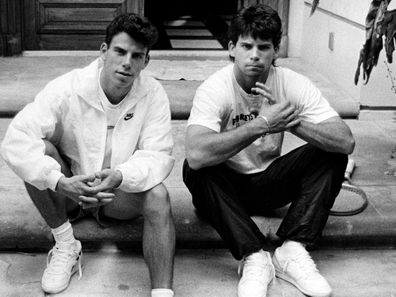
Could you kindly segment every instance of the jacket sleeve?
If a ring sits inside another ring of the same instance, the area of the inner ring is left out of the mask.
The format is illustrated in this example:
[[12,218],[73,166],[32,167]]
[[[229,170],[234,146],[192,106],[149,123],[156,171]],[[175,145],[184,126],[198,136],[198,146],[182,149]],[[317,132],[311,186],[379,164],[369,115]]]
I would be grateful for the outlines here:
[[174,159],[172,155],[173,141],[171,131],[171,120],[169,102],[168,98],[163,88],[160,84],[154,92],[154,94],[149,98],[150,102],[142,129],[139,136],[137,149],[127,162],[117,165],[114,169],[122,171],[123,180],[118,188],[126,192],[142,192],[150,189],[163,182],[170,173],[174,164]]
[[58,108],[60,99],[44,88],[36,97],[34,102],[30,103],[21,110],[11,122],[6,133],[1,146],[1,150],[2,156],[10,168],[21,178],[25,181],[41,190],[49,188],[54,190],[60,177],[63,176],[60,165],[52,158],[45,155],[45,145],[42,138],[50,139],[53,135],[59,113]]

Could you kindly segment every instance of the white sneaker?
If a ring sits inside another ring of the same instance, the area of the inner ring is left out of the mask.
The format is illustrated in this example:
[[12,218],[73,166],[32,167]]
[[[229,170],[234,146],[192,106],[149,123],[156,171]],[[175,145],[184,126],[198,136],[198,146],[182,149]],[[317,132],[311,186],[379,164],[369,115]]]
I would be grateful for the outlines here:
[[78,267],[79,275],[79,279],[81,278],[82,274],[81,262],[82,258],[82,247],[80,241],[76,240],[76,242],[72,244],[55,245],[52,250],[48,253],[47,262],[47,266],[42,277],[42,281],[41,282],[43,291],[50,293],[57,293],[67,288],[69,284],[71,276],[76,272]]
[[303,293],[306,295],[316,297],[326,297],[331,296],[331,287],[323,276],[319,272],[314,262],[308,253],[302,245],[295,245],[295,253],[291,256],[286,257],[282,256],[280,251],[282,247],[276,248],[273,258],[273,263],[275,267],[276,276],[284,280],[289,282],[298,288]]
[[267,293],[267,288],[270,283],[275,277],[275,272],[274,267],[272,263],[271,257],[269,253],[262,250],[260,252],[254,253],[244,259],[241,263],[238,269],[238,272],[241,276],[238,286],[238,297],[265,297]]

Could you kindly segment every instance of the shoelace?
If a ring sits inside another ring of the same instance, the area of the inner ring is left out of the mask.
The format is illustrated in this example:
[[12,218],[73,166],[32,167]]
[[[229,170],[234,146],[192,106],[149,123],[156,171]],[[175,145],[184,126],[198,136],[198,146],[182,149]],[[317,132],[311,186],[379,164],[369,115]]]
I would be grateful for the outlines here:
[[285,272],[287,268],[290,264],[294,263],[304,272],[299,276],[302,278],[307,278],[318,273],[318,270],[314,262],[310,256],[308,252],[304,251],[299,252],[299,253],[292,257],[287,260],[283,268],[283,272]]
[[[269,267],[271,274],[272,280],[275,280],[275,270],[274,265],[270,262],[264,263],[250,259],[246,258],[240,262],[238,268],[238,275],[242,276],[242,272],[250,277],[262,280],[262,274],[267,270],[269,265]],[[249,264],[248,269],[245,268],[246,264]]]
[[[59,274],[59,273],[68,261],[72,258],[76,256],[76,255],[75,251],[66,250],[55,247],[54,248],[50,250],[47,256],[47,267],[49,267],[49,268],[49,272],[53,274]],[[78,255],[78,269],[79,275],[78,279],[81,279],[82,275],[81,259],[81,255]],[[50,262],[51,262],[51,265],[49,266]],[[51,261],[50,260],[51,257]]]

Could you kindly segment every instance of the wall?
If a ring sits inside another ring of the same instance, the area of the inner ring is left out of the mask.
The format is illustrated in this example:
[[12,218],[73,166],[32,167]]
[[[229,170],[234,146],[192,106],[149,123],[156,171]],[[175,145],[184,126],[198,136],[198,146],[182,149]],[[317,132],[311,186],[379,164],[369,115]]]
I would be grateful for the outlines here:
[[[300,57],[347,92],[351,97],[363,105],[384,107],[391,106],[396,106],[396,94],[391,90],[392,84],[385,62],[385,54],[384,49],[381,53],[378,66],[373,69],[368,85],[363,85],[361,75],[358,86],[354,86],[354,78],[360,51],[365,40],[365,20],[371,0],[320,0],[320,4],[314,14],[310,16],[311,5],[312,1],[290,0],[289,27],[289,44],[288,53],[290,57]],[[396,77],[396,63],[387,65]],[[333,33],[333,51],[329,47],[329,34]],[[395,9],[396,3],[392,2],[387,9]],[[393,57],[396,61],[396,52]]]

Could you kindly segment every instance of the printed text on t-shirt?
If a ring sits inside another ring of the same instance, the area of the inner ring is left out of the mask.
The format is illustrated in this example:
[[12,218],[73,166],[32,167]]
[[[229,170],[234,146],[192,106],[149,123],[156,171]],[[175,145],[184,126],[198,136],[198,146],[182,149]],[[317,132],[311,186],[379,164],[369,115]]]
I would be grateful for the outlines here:
[[249,121],[253,120],[256,117],[251,113],[249,114],[242,114],[236,115],[236,117],[232,119],[232,125],[236,127],[238,127]]

